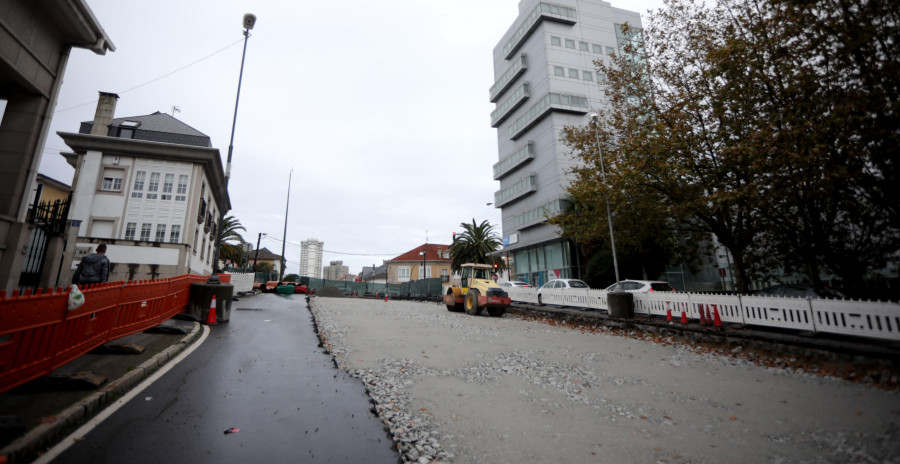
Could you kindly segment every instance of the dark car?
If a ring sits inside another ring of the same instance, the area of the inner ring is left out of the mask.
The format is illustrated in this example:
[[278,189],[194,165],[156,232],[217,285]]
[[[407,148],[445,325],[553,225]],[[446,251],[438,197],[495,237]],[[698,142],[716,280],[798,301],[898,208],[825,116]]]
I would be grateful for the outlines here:
[[752,292],[751,295],[758,296],[788,297],[817,299],[821,298],[840,299],[846,299],[845,295],[838,291],[827,287],[816,287],[809,285],[787,284],[772,286]]

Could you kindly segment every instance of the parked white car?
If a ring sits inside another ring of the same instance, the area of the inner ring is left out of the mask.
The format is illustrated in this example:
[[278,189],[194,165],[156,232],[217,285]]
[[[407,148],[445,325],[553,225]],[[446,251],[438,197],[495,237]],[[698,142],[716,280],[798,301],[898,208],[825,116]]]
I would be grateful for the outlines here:
[[670,292],[674,292],[675,290],[669,283],[662,281],[628,280],[621,281],[606,288],[605,290],[609,292],[617,291],[618,292],[645,293],[657,291]]
[[537,296],[539,305],[543,305],[542,295],[542,291],[551,289],[554,290],[577,289],[589,289],[589,286],[583,281],[576,279],[555,279],[546,283],[538,289]]
[[529,288],[532,286],[526,282],[520,281],[508,281],[500,284],[500,286],[505,288],[516,287]]

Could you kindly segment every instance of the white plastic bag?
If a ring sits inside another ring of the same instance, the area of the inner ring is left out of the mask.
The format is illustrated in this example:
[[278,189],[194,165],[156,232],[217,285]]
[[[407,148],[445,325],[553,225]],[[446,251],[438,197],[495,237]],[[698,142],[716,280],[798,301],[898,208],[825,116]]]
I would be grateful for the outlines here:
[[83,294],[77,286],[73,284],[69,293],[68,302],[68,310],[72,310],[76,309],[84,304],[85,300]]

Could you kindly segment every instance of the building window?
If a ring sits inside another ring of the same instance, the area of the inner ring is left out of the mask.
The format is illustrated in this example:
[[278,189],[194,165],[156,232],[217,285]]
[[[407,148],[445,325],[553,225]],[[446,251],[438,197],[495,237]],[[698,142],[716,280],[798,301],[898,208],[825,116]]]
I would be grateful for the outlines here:
[[133,139],[134,135],[134,128],[119,127],[118,132],[118,137],[120,138]]
[[410,267],[408,266],[399,266],[398,269],[398,282],[408,282],[410,279]]
[[565,39],[565,47],[571,49],[575,49],[575,41],[571,39]]
[[606,54],[609,55],[615,55],[616,51],[614,47],[606,46]]
[[169,241],[171,243],[178,243],[180,239],[180,233],[181,225],[173,225],[170,230],[170,234]]
[[568,72],[568,76],[571,78],[579,79],[579,70],[573,68],[569,68]]
[[146,198],[149,199],[156,199],[159,188],[160,177],[160,173],[151,173],[150,179],[148,187],[148,192]]
[[109,191],[120,192],[122,189],[124,169],[118,169],[106,168],[104,170],[101,188],[102,191]]
[[174,174],[166,174],[163,186],[163,193],[161,197],[162,200],[172,200],[172,195],[174,180]]
[[204,236],[200,250],[200,256],[201,260],[203,260],[205,255],[204,256],[204,251],[206,247],[206,241],[205,236]]
[[585,51],[585,52],[589,51],[589,46],[587,42],[579,42],[579,50],[581,51]]
[[565,68],[564,68],[560,66],[554,66],[554,75],[557,76],[561,77],[565,77]]
[[126,226],[125,234],[124,239],[127,240],[134,240],[136,231],[136,223],[132,222],[128,222]]
[[140,238],[141,241],[149,241],[150,239],[151,229],[152,225],[149,223],[142,223],[142,226]]
[[[419,266],[419,273],[418,271],[419,277],[417,278],[422,279],[431,278],[432,274],[431,269],[432,271],[432,266],[426,266],[428,265],[424,266]],[[425,275],[423,277],[423,270],[425,271]]]
[[180,175],[179,177],[176,195],[176,201],[186,201],[186,195],[188,183],[188,175]]
[[583,76],[583,80],[589,81],[593,81],[593,77],[592,72],[588,71],[584,71],[582,72]]
[[551,45],[554,46],[561,46],[561,37],[551,36]]
[[195,236],[193,241],[192,252],[195,256],[197,253],[199,237],[199,230],[195,230]]
[[600,54],[604,53],[603,52],[603,47],[600,45],[596,44],[592,44],[592,49],[593,53]]
[[166,225],[164,224],[157,224],[155,241],[158,242],[165,242]]
[[142,198],[146,175],[146,171],[137,171],[135,175],[133,186],[132,198]]

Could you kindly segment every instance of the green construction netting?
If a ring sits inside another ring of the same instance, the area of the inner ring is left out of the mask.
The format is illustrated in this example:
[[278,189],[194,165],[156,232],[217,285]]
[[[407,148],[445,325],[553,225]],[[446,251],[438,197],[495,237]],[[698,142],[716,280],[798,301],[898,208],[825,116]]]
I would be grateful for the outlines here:
[[317,292],[326,286],[332,286],[348,295],[356,293],[357,295],[374,294],[383,295],[386,291],[388,295],[415,298],[440,297],[442,293],[442,281],[439,277],[408,282],[401,284],[377,284],[368,282],[335,281],[312,278],[308,278],[307,286]]

